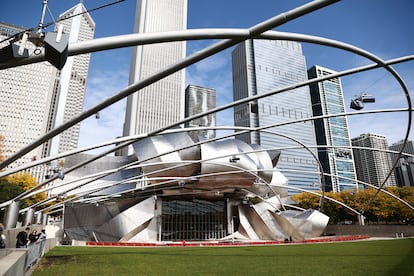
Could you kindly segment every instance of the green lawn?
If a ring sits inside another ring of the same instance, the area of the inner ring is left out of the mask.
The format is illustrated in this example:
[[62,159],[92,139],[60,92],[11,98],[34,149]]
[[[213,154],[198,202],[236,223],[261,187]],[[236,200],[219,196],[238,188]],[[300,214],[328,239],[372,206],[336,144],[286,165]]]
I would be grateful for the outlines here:
[[369,276],[378,275],[414,275],[414,239],[396,239],[394,240],[384,240],[315,244],[287,244],[267,246],[209,247],[158,247],[154,248],[132,247],[90,247],[62,246],[56,247],[47,254],[38,265],[32,275],[179,275],[365,275]]

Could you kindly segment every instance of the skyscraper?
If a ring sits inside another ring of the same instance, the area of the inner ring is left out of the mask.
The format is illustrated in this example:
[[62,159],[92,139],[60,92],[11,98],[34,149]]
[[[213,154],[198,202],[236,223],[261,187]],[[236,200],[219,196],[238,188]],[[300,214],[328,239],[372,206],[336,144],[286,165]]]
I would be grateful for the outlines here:
[[[358,180],[377,186],[381,185],[385,179],[391,168],[391,156],[383,150],[388,150],[388,145],[386,137],[382,135],[370,133],[362,134],[358,137],[352,138],[352,147],[362,147],[367,149],[354,148],[353,151],[355,160],[355,164]],[[396,184],[394,173],[393,173],[384,186],[395,186]]]
[[[412,140],[407,142],[403,151],[404,155],[399,158],[395,172],[396,180],[398,187],[410,186],[414,186],[414,144]],[[399,152],[402,148],[403,144],[403,140],[393,144],[388,149]],[[397,156],[396,154],[391,154],[391,159],[394,164]]]
[[[301,189],[320,189],[320,181],[318,163],[316,156],[314,126],[312,120],[295,123],[293,121],[312,117],[311,101],[308,87],[303,87],[266,97],[246,104],[239,105],[234,108],[234,117],[235,125],[254,128],[259,127],[274,126],[280,124],[284,125],[268,128],[264,131],[247,133],[236,137],[248,143],[258,144],[267,149],[281,149],[281,155],[277,168],[288,178],[289,186]],[[301,43],[288,41],[249,40],[238,45],[232,53],[233,77],[233,99],[237,100],[264,93],[303,81],[307,80],[307,71],[305,58],[302,53]],[[300,143],[305,145],[309,148],[304,148]],[[289,120],[293,123],[286,124]]]
[[[149,132],[161,127],[166,126],[179,120],[184,118],[184,70],[171,75],[131,95],[127,99],[127,103],[126,114],[123,133],[126,136]],[[137,0],[136,15],[134,31],[140,33],[185,30],[187,23],[187,0]],[[172,42],[138,46],[133,49],[129,83],[131,84],[143,79],[177,62],[186,56],[186,42]],[[132,153],[132,147],[127,153]]]
[[[216,93],[215,89],[209,88],[193,85],[188,85],[185,91],[185,116],[186,118],[212,109],[216,107]],[[214,127],[216,124],[216,117],[215,113],[196,119],[186,123],[184,127]],[[194,139],[202,138],[205,139],[215,138],[215,130],[203,130],[199,131],[190,133],[190,136]]]
[[[56,79],[54,83],[51,103],[52,107],[48,117],[48,124],[47,129],[48,131],[81,113],[83,105],[90,59],[90,54],[84,54],[82,55],[72,56],[68,58],[64,67],[56,73]],[[95,23],[82,3],[80,3],[66,11],[59,16],[59,19],[70,17],[70,19],[60,21],[59,24],[63,24],[64,28],[64,32],[69,33],[69,43],[93,39],[95,28]],[[51,143],[46,144],[44,151],[44,155],[54,155],[58,153],[74,149],[78,146],[80,124],[78,124],[52,139]],[[80,14],[77,16],[73,15]]]
[[[347,118],[344,116],[315,120],[315,130],[318,147],[318,156],[323,168],[325,175],[325,179],[326,191],[331,191],[338,192],[344,190],[350,190],[358,188],[356,177],[354,161],[349,132]],[[325,81],[311,84],[310,86],[313,114],[314,116],[329,115],[333,115],[345,112],[345,108],[341,80],[340,78],[334,78]],[[316,65],[308,70],[309,79],[316,78],[335,73],[335,71],[321,67]]]
[[[6,158],[43,135],[52,129],[80,113],[83,107],[83,102],[89,65],[90,54],[86,54],[68,58],[62,70],[58,70],[47,62],[37,63],[8,69],[0,71],[0,103],[2,107],[0,111],[0,134],[5,137],[4,145]],[[82,13],[86,11],[84,4],[80,3],[60,15],[59,19],[77,14],[81,14],[58,23],[63,24],[65,33],[69,33],[69,43],[85,40],[92,39],[96,25],[88,13]],[[8,167],[17,166],[34,159],[51,155],[76,148],[79,136],[79,124],[78,124],[28,154]],[[0,26],[1,32],[0,37],[5,38],[27,29],[3,23]],[[29,53],[33,52],[37,47],[29,42],[25,46],[29,48]]]
[[[0,71],[0,135],[4,136],[4,149],[3,156],[7,158],[32,142],[39,137],[46,133],[47,114],[51,108],[51,103],[53,82],[57,69],[47,62],[43,62],[1,70]],[[27,28],[19,27],[5,23],[0,23],[0,39],[2,40],[12,36],[17,33],[25,30]],[[42,153],[42,147],[38,147],[15,162],[8,166],[9,168],[18,166],[22,164],[41,157]],[[25,45],[31,54],[35,49],[35,46],[29,42]],[[0,47],[5,47],[9,42],[4,42]]]

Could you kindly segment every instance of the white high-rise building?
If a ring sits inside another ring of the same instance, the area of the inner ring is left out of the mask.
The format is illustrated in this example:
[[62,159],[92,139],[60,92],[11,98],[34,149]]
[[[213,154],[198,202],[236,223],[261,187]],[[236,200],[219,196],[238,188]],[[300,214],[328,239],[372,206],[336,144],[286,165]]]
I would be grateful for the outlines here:
[[[58,70],[48,62],[44,62],[0,70],[0,135],[4,136],[4,149],[3,156],[7,158],[45,134],[52,129],[82,112],[87,77],[89,66],[90,54],[68,57],[63,70]],[[65,33],[69,33],[69,43],[90,39],[94,37],[95,24],[88,13],[82,13],[86,11],[84,4],[80,3],[60,15],[59,19],[77,14],[81,14],[66,20],[60,21],[59,24],[63,24]],[[11,164],[8,168],[15,167],[32,160],[76,148],[79,136],[79,124],[78,124]],[[2,40],[26,29],[1,22],[0,27],[0,36]],[[37,47],[28,41],[27,46],[30,55]],[[6,46],[9,42],[5,41],[0,47]]]
[[[131,95],[127,99],[127,104],[125,121],[124,126],[124,136],[146,133],[168,125],[184,118],[184,89],[185,73],[182,69],[181,71],[171,75]],[[133,30],[137,33],[142,33],[185,30],[187,25],[187,0],[137,0],[135,25]],[[179,61],[185,57],[186,53],[186,43],[184,42],[175,42],[154,44],[135,47],[133,50],[129,83],[131,84],[150,76],[155,73]],[[132,147],[127,152],[132,154]]]
[[[4,137],[2,154],[5,159],[9,157],[41,136],[46,133],[47,125],[47,116],[51,108],[51,102],[53,86],[53,82],[57,69],[47,62],[43,62],[1,70],[0,71],[0,135]],[[5,23],[0,23],[0,39],[3,40],[26,29]],[[42,147],[38,147],[8,166],[8,168],[15,167],[42,156]],[[30,54],[35,50],[35,46],[28,41],[27,46]],[[1,48],[6,47],[9,43],[5,42],[0,45]]]
[[[48,131],[69,120],[82,112],[86,87],[86,82],[89,68],[90,54],[84,54],[75,56],[68,57],[65,65],[62,70],[57,72],[56,80],[54,84],[52,101],[51,104],[55,107],[51,109],[48,118]],[[69,44],[81,41],[94,39],[95,23],[82,3],[80,3],[59,15],[59,19],[70,17],[70,19],[58,22],[64,26],[64,32],[69,34]],[[44,149],[44,155],[53,155],[76,148],[78,144],[80,124],[77,124],[53,139],[50,144],[47,144]],[[79,14],[79,17],[73,15]]]

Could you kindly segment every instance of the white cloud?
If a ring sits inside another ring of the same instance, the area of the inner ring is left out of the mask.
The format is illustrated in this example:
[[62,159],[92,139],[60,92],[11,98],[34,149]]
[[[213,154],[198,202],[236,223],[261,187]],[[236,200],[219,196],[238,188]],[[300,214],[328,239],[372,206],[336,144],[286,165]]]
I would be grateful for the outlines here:
[[[110,140],[122,135],[123,126],[126,103],[126,100],[124,99],[104,109],[99,112],[99,119],[93,116],[85,120],[81,123],[79,145],[80,147],[94,144],[105,141]],[[128,82],[128,71],[101,71],[97,70],[91,72],[88,80],[85,98],[84,109],[92,107],[118,92],[127,86]]]

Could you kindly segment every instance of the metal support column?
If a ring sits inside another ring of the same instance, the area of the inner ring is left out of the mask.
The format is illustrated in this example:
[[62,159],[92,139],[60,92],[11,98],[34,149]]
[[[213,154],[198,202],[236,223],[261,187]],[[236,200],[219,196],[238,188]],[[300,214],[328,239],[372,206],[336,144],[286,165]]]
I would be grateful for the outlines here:
[[20,201],[12,201],[6,208],[5,218],[4,219],[5,227],[6,229],[10,229],[15,228],[18,220],[19,214]]

